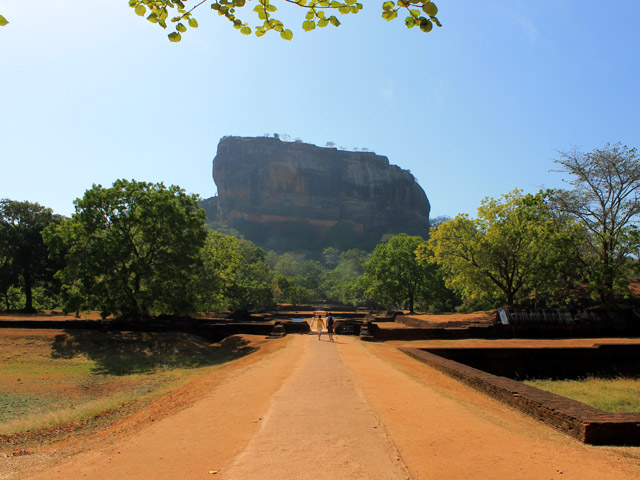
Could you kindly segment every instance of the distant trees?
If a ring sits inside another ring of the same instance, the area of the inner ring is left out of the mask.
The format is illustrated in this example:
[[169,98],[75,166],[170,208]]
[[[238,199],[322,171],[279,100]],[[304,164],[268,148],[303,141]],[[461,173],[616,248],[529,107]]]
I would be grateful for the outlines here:
[[555,161],[560,167],[560,172],[567,173],[572,177],[568,182],[574,189],[556,192],[556,197],[562,210],[582,223],[589,233],[586,237],[586,261],[588,265],[588,284],[592,295],[605,305],[612,305],[615,291],[625,290],[628,285],[629,263],[629,255],[637,251],[639,234],[637,223],[640,212],[640,159],[635,149],[617,143],[585,153],[576,149],[566,152],[560,152],[560,158]]
[[[467,215],[432,217],[429,241],[404,234],[384,236],[372,252],[327,248],[316,257],[294,252],[266,252],[222,225],[209,225],[222,231],[207,233],[198,199],[175,186],[123,180],[116,181],[109,189],[96,184],[75,202],[75,212],[69,220],[53,214],[51,210],[30,202],[0,201],[0,297],[7,309],[20,304],[29,312],[60,296],[64,311],[100,310],[102,314],[140,318],[160,313],[179,314],[202,311],[268,308],[276,302],[299,304],[324,300],[357,306],[407,308],[411,311],[446,311],[457,307],[463,299],[468,306],[518,305],[539,307],[566,306],[587,288],[593,299],[609,307],[626,287],[640,255],[640,163],[635,149],[610,144],[588,153],[574,151],[563,153],[557,161],[573,189],[525,194],[517,189],[496,199],[483,199],[475,219]],[[337,239],[347,234],[335,229]]]
[[33,291],[36,284],[43,283],[48,286],[52,283],[56,267],[55,261],[50,258],[48,250],[43,241],[42,232],[50,225],[54,225],[62,221],[62,217],[54,214],[52,210],[36,203],[16,201],[4,198],[0,203],[0,289],[7,309],[11,308],[7,292],[11,286],[21,287],[24,297],[24,312],[34,312]]
[[44,235],[45,241],[52,250],[65,253],[66,266],[57,274],[63,283],[64,309],[69,312],[96,308],[104,316],[111,315],[141,318],[154,313],[182,313],[193,311],[196,302],[195,275],[200,261],[199,252],[205,241],[204,212],[198,205],[198,197],[186,194],[180,187],[118,179],[109,189],[96,184],[75,202],[75,212],[71,218],[46,230]]

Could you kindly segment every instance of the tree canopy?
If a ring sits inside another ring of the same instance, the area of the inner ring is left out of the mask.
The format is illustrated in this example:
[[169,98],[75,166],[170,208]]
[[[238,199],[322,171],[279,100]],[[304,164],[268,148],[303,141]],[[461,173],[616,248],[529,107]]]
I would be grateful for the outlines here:
[[589,259],[589,285],[592,292],[603,304],[612,304],[615,290],[624,289],[628,284],[627,270],[628,264],[628,256],[638,247],[638,217],[640,213],[640,159],[635,149],[617,143],[585,153],[575,149],[568,152],[560,152],[560,158],[556,160],[561,172],[570,174],[572,178],[567,181],[574,189],[557,192],[556,197],[564,211],[581,222],[589,233],[587,240]]
[[[293,39],[293,33],[279,18],[279,7],[284,5],[300,7],[304,13],[301,26],[305,32],[331,25],[337,28],[341,23],[336,15],[356,14],[362,10],[363,4],[354,0],[258,0],[252,10],[258,21],[253,28],[238,16],[238,10],[247,11],[251,5],[245,0],[129,0],[129,5],[136,14],[166,30],[171,23],[175,30],[168,34],[169,41],[180,42],[183,34],[190,28],[198,28],[198,22],[194,14],[195,10],[208,3],[211,9],[231,23],[241,34],[248,35],[254,33],[258,38],[270,31],[278,32],[282,39],[289,40]],[[442,26],[437,17],[438,9],[433,0],[386,0],[381,3],[381,17],[388,21],[394,20],[401,14],[405,15],[404,22],[407,28],[417,27],[420,31],[428,33],[433,29],[433,25]],[[5,26],[10,22],[0,14],[0,26]]]
[[432,288],[437,279],[437,266],[424,262],[420,262],[416,254],[419,247],[426,242],[420,236],[411,236],[404,234],[398,234],[391,237],[387,243],[378,244],[371,256],[364,266],[365,270],[364,281],[367,286],[367,296],[375,297],[378,302],[389,305],[408,306],[410,311],[414,313],[414,308],[418,299],[425,300],[437,290]]
[[433,230],[428,244],[420,247],[418,257],[422,260],[431,260],[443,267],[447,285],[468,299],[511,304],[540,294],[547,297],[556,295],[557,290],[572,285],[571,272],[576,272],[578,266],[577,257],[581,240],[580,227],[569,221],[555,216],[548,203],[549,192],[523,195],[520,191],[515,190],[497,199],[486,198],[478,209],[477,219],[472,219],[465,215],[459,215]]
[[96,184],[75,202],[75,213],[58,226],[45,230],[45,241],[53,250],[65,252],[66,267],[58,273],[63,283],[64,307],[66,311],[78,311],[84,309],[99,309],[103,316],[114,315],[138,318],[155,313],[186,313],[193,310],[196,300],[194,287],[196,267],[200,260],[199,253],[205,239],[204,212],[198,205],[198,196],[187,195],[180,187],[118,179],[109,189]]
[[266,308],[273,305],[272,273],[264,261],[265,252],[249,241],[240,239],[217,232],[209,232],[204,246],[201,251],[202,263],[202,272],[198,278],[200,299],[198,304],[199,309],[207,311],[236,310],[247,310],[255,308]]
[[49,253],[43,241],[42,232],[49,225],[59,223],[63,217],[54,214],[52,210],[35,203],[3,199],[0,203],[0,289],[5,298],[9,287],[20,285],[23,289],[25,297],[24,311],[33,312],[33,288],[37,281],[42,280],[51,281],[56,268],[49,258]]

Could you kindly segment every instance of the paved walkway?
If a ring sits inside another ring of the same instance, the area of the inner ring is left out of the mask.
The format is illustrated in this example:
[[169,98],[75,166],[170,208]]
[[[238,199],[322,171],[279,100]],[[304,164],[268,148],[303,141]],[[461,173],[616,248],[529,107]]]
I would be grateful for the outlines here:
[[263,426],[244,451],[221,477],[227,480],[259,479],[263,480],[288,478],[297,480],[312,479],[386,480],[405,479],[409,477],[400,458],[390,442],[385,431],[338,352],[337,345],[326,340],[318,341],[315,334],[299,338],[305,342],[304,356],[298,367],[274,396],[269,409],[263,420]]

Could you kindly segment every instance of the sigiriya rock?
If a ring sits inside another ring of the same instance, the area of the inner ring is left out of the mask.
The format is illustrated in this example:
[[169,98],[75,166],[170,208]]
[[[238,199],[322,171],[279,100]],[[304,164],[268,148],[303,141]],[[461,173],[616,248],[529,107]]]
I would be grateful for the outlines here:
[[384,234],[404,233],[426,237],[428,233],[430,205],[425,193],[411,173],[389,163],[388,158],[369,152],[354,152],[316,146],[299,142],[284,142],[277,138],[261,137],[254,138],[229,136],[221,138],[213,164],[213,177],[219,194],[202,202],[209,220],[231,227],[263,249],[279,251],[319,251],[330,246],[343,250],[354,248],[370,250],[378,243]]

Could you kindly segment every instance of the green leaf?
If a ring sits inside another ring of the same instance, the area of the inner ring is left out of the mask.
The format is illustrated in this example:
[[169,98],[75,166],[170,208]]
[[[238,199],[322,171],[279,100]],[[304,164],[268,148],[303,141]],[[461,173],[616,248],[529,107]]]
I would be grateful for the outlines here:
[[382,13],[382,16],[385,20],[390,21],[396,18],[397,16],[397,11],[393,10],[394,11],[386,11]]
[[420,24],[420,28],[422,31],[427,33],[431,31],[433,27],[433,23],[429,20],[425,19],[422,20]]
[[432,16],[433,16],[437,15],[438,11],[438,10],[437,6],[433,3],[429,1],[428,3],[424,3],[422,7],[422,9],[427,15]]
[[187,31],[187,29],[182,23],[178,23],[176,27],[176,30],[179,32],[183,33]]
[[9,23],[6,19],[6,18],[1,15],[0,16],[0,26],[5,26]]
[[257,27],[255,33],[256,37],[260,37],[266,34],[266,29],[261,27]]
[[245,35],[250,35],[252,30],[251,29],[250,27],[246,26],[245,26],[240,29],[240,33],[244,34]]
[[139,16],[144,16],[146,12],[146,10],[145,6],[141,5],[140,5],[135,8],[135,13]]
[[341,24],[339,20],[335,16],[331,16],[329,19],[330,23],[336,27],[337,27]]
[[382,5],[382,7],[384,11],[388,11],[392,10],[395,6],[395,3],[392,1],[385,1]]
[[351,7],[347,6],[343,6],[338,9],[338,11],[342,14],[349,14],[351,11]]
[[194,18],[190,18],[188,23],[191,28],[198,28],[198,24],[196,19]]
[[176,43],[181,41],[181,37],[180,33],[174,32],[170,34],[169,33],[168,37],[170,41]]
[[315,29],[316,27],[316,26],[315,22],[306,20],[308,21],[303,22],[302,27],[304,31],[310,31]]
[[151,22],[152,23],[158,23],[157,15],[154,12],[147,17],[147,20]]
[[414,27],[416,22],[415,23],[415,18],[411,16],[407,16],[405,20],[405,24],[409,29]]
[[287,40],[292,40],[293,36],[292,30],[286,29],[280,33],[281,38]]
[[325,19],[327,18],[323,18],[318,21],[318,27],[324,28],[325,27],[329,24],[329,20]]

